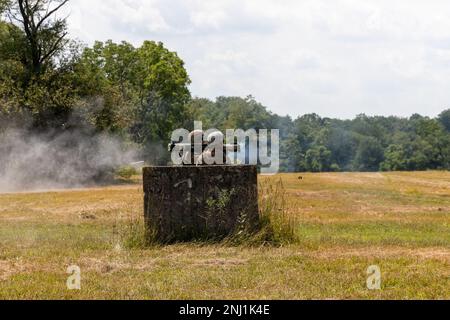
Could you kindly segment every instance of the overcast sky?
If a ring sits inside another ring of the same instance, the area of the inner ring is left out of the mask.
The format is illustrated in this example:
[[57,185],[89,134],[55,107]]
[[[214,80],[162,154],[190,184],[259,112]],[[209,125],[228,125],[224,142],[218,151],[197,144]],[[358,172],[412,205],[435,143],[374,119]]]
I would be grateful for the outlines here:
[[126,40],[138,46],[143,40],[161,41],[171,50],[176,51],[185,62],[192,80],[191,91],[194,96],[213,98],[220,96],[246,96],[251,94],[275,113],[294,116],[314,112],[324,116],[351,118],[358,114],[408,116],[414,113],[435,116],[450,105],[450,0],[440,0],[238,0],[72,0],[68,5],[71,34],[90,45],[95,40]]

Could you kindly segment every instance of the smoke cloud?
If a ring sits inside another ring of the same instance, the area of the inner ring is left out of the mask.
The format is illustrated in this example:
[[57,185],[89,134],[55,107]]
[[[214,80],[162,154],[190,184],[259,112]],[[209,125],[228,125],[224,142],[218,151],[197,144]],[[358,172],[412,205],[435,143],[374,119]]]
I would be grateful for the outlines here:
[[34,134],[27,130],[9,129],[0,133],[0,192],[10,192],[85,187],[111,181],[115,168],[140,160],[137,149],[125,143],[120,139],[106,134],[96,134],[87,130],[77,130],[57,133],[53,132]]

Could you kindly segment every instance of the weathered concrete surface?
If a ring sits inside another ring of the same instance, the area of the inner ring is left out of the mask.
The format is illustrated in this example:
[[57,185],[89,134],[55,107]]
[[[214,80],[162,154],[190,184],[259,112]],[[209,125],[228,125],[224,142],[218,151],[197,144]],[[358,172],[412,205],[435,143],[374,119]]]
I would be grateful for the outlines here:
[[181,167],[147,167],[143,169],[145,219],[148,227],[155,234],[158,241],[163,242],[187,241],[201,239],[210,239],[219,240],[242,230],[250,232],[257,228],[259,223],[258,203],[257,166],[183,166]]

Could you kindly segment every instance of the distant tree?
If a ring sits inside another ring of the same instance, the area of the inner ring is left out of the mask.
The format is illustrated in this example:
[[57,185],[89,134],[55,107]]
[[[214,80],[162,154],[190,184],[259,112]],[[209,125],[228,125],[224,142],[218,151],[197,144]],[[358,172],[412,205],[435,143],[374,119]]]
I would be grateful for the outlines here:
[[410,134],[410,137],[414,137],[417,150],[418,153],[425,153],[427,161],[420,162],[422,167],[419,169],[439,169],[443,167],[447,157],[448,143],[449,134],[438,121],[439,120],[422,117],[409,122],[414,134]]
[[232,129],[245,129],[243,130],[253,129],[257,130],[262,129],[280,128],[277,126],[283,121],[281,117],[274,115],[267,110],[267,108],[255,100],[251,95],[245,98],[235,97],[218,97],[214,102],[207,99],[198,98],[192,99],[188,105],[189,114],[191,122],[195,120],[202,121],[205,128],[216,128],[221,130]]
[[326,143],[327,148],[331,151],[332,155],[332,161],[338,165],[341,170],[350,171],[352,170],[352,161],[356,152],[356,149],[358,145],[358,142],[354,134],[349,130],[343,127],[342,122],[334,121],[331,127],[327,138]]
[[381,163],[380,168],[383,171],[402,171],[407,170],[409,165],[406,157],[406,153],[402,145],[390,145],[385,152],[385,160]]
[[438,118],[441,124],[443,125],[447,132],[450,132],[450,109],[447,109],[440,114]]
[[315,146],[308,150],[306,154],[303,167],[305,171],[317,172],[336,171],[337,167],[335,166],[332,167],[331,159],[332,153],[324,146]]
[[288,172],[293,172],[306,171],[304,163],[304,154],[302,151],[300,144],[296,135],[292,133],[285,138],[281,140],[280,152],[281,164],[281,169]]
[[406,171],[423,170],[427,168],[431,158],[427,156],[431,151],[431,146],[422,139],[417,134],[413,133],[402,132],[396,134],[394,138],[395,144],[390,145],[385,151],[385,159],[379,168],[384,171]]
[[187,103],[186,108],[187,116],[186,120],[183,125],[183,127],[189,130],[193,130],[194,121],[202,121],[204,128],[211,129],[209,128],[214,128],[222,130],[226,130],[225,126],[226,112],[222,109],[217,106],[216,102],[210,100],[206,98],[193,98]]
[[218,106],[227,104],[227,112],[228,110],[227,118],[224,125],[229,129],[239,128],[242,129],[255,129],[255,130],[271,128],[272,115],[267,109],[255,100],[253,96],[249,96],[244,99],[240,98],[218,98]]
[[357,139],[359,140],[359,144],[356,151],[355,157],[353,161],[353,167],[354,171],[376,171],[380,170],[380,165],[384,159],[384,150],[379,141],[373,137],[361,136]]

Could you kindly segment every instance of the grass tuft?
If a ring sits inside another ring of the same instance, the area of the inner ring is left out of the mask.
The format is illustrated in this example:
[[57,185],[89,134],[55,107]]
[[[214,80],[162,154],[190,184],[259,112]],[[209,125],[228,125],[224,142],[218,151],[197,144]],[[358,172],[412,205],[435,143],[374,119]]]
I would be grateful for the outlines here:
[[291,215],[289,215],[289,209],[286,197],[286,190],[281,179],[277,181],[271,180],[265,180],[259,184],[259,226],[256,231],[248,228],[245,217],[239,223],[235,233],[224,241],[225,244],[251,246],[271,245],[278,246],[292,244],[297,242],[298,238],[295,231],[298,225],[298,221]]
[[147,228],[144,221],[139,217],[130,216],[128,220],[114,226],[115,231],[114,232],[118,239],[119,240],[114,243],[119,244],[120,248],[124,249],[133,250],[141,250],[146,248],[150,246],[155,242],[151,240],[155,237],[151,237],[150,232]]
[[259,188],[259,201],[261,229],[256,236],[260,238],[259,241],[277,245],[291,244],[297,242],[298,239],[295,231],[298,224],[294,216],[289,214],[289,210],[286,197],[286,191],[283,182],[280,178],[278,181],[268,180],[261,182]]

